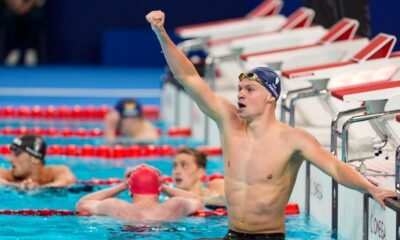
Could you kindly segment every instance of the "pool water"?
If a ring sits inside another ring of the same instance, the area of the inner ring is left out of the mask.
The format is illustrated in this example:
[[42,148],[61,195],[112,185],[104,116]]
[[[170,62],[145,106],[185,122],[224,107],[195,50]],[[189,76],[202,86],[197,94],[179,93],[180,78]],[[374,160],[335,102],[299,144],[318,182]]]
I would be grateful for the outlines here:
[[[88,129],[103,129],[104,125],[103,121],[88,121],[68,120],[64,121],[60,120],[49,120],[27,119],[0,119],[0,128],[11,127],[13,128],[24,127],[31,129],[36,127],[39,128],[51,128],[62,129],[66,128],[75,129],[81,128]],[[170,126],[160,121],[152,121],[153,125],[161,130],[161,137],[156,141],[152,141],[151,144],[161,145],[166,144],[174,146],[186,145],[192,147],[197,147],[205,144],[203,143],[187,137],[168,137],[167,132]],[[101,145],[108,144],[102,136],[98,137],[83,137],[73,136],[67,137],[53,136],[55,137],[46,136],[45,139],[48,145],[58,144],[59,145],[70,145],[68,144],[82,145],[86,144],[93,145]],[[9,144],[15,136],[0,134],[0,145]],[[135,143],[128,139],[120,138],[120,142],[125,145],[131,145]]]
[[[228,227],[227,217],[214,216],[205,218],[201,217],[187,217],[180,221],[160,224],[150,227],[139,224],[135,226],[126,226],[107,217],[55,216],[24,216],[2,215],[0,219],[0,233],[1,239],[94,239],[98,240],[107,239],[194,239],[223,237]],[[77,184],[69,188],[63,189],[52,189],[36,190],[28,192],[21,192],[9,187],[0,187],[2,198],[0,209],[10,209],[14,210],[25,209],[65,209],[74,211],[76,202],[84,195],[107,187],[108,186],[92,186]],[[89,180],[95,178],[101,179],[114,178],[122,178],[126,168],[145,163],[152,165],[160,169],[163,175],[171,175],[172,169],[172,158],[156,158],[148,159],[144,158],[120,160],[110,160],[90,158],[58,157],[47,158],[47,164],[64,164],[69,165],[79,180]],[[287,216],[286,222],[287,226],[287,239],[331,239],[331,232],[326,226],[322,226],[311,218],[301,215]],[[207,174],[222,173],[223,165],[221,157],[210,157],[207,168]],[[9,168],[10,164],[4,157],[0,157],[0,167]],[[120,198],[131,201],[127,192],[119,194]],[[162,196],[161,201],[166,197]]]
[[[129,226],[119,223],[108,217],[82,217],[70,216],[66,217],[58,216],[47,217],[31,216],[0,216],[0,222],[1,226],[0,231],[1,239],[64,239],[79,240],[94,239],[98,240],[107,239],[165,239],[165,240],[178,239],[222,238],[226,233],[228,226],[226,217],[219,217],[215,216],[206,218],[196,217],[188,217],[176,222],[170,222],[161,224],[154,226],[147,226],[139,224],[135,226]],[[310,218],[302,215],[287,217],[286,221],[287,233],[287,240],[309,239],[322,240],[333,239],[330,232],[326,227],[320,226],[317,222]]]

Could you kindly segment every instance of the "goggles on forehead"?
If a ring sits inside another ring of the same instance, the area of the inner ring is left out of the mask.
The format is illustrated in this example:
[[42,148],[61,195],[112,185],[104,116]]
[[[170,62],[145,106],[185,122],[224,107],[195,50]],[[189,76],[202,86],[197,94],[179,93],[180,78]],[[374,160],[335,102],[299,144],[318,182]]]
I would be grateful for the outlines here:
[[256,73],[248,72],[250,73],[240,73],[238,78],[239,78],[240,82],[241,81],[246,78],[246,79],[250,80],[254,80],[258,82],[263,85],[264,85],[263,81],[260,79]]

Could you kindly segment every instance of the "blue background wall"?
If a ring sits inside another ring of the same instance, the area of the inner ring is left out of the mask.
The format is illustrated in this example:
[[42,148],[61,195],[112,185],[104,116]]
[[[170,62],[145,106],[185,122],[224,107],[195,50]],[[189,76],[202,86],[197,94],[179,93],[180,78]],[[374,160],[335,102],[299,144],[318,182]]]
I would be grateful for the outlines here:
[[[162,66],[164,62],[157,42],[144,17],[150,10],[160,9],[166,12],[167,16],[166,28],[173,36],[173,29],[178,26],[209,21],[243,16],[262,0],[206,0],[198,1],[176,0],[154,0],[150,1],[124,0],[109,1],[105,0],[48,0],[47,7],[47,62],[55,64],[89,64],[116,65],[121,66],[125,65],[144,66]],[[400,0],[387,0],[383,1],[371,0],[370,5],[373,36],[380,32],[390,33],[400,37],[400,22],[397,18],[400,7]],[[282,13],[287,16],[303,4],[302,0],[285,0]]]

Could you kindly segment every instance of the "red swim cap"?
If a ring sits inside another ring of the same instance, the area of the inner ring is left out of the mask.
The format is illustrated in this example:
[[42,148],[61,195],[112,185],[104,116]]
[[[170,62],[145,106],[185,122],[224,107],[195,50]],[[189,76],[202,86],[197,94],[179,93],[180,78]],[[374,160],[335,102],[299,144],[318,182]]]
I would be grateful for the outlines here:
[[142,166],[141,166],[130,174],[129,185],[130,192],[132,195],[135,194],[160,194],[161,190],[161,188],[160,175],[158,171],[145,165],[144,165]]

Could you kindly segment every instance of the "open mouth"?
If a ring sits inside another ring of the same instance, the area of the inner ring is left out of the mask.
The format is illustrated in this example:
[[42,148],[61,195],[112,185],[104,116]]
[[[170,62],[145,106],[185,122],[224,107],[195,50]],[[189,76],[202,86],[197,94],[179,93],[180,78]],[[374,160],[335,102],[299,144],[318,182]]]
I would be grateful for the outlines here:
[[239,102],[238,104],[238,108],[241,109],[245,107],[246,107],[246,105],[242,103]]
[[182,179],[180,178],[175,178],[175,182],[176,184],[180,184],[182,181]]

